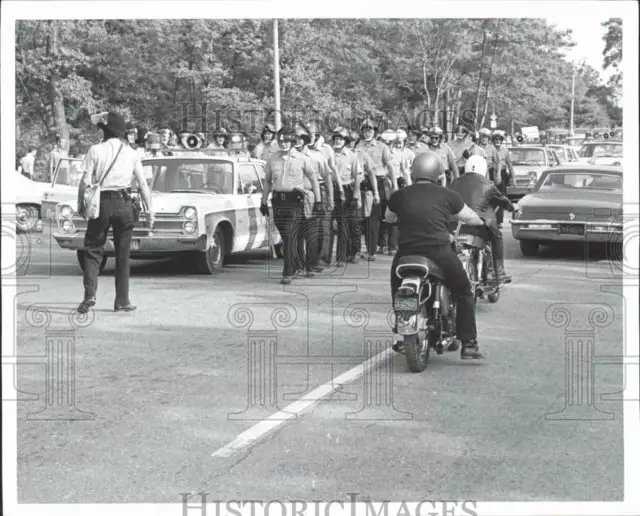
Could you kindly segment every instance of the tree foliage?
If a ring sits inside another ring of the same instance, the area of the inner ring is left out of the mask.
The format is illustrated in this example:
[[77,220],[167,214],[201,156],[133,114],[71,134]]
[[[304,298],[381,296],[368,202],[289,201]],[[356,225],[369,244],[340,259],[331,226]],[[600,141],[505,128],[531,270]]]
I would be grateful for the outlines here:
[[[573,66],[562,58],[562,52],[572,45],[570,32],[561,30],[540,19],[424,19],[378,20],[313,19],[280,21],[281,108],[288,119],[317,119],[323,126],[354,123],[369,115],[384,118],[393,126],[399,123],[439,124],[450,130],[453,123],[463,122],[476,128],[486,124],[494,111],[502,127],[568,125]],[[19,21],[16,26],[17,153],[23,156],[28,146],[38,147],[44,160],[59,133],[70,153],[84,152],[100,135],[87,116],[98,110],[118,110],[136,125],[156,130],[167,125],[175,130],[209,131],[218,124],[245,128],[256,137],[268,111],[274,108],[273,83],[273,25],[271,20],[107,20]],[[595,70],[581,70],[576,87],[576,124],[606,125],[621,118],[612,85],[604,85]],[[604,65],[618,67],[621,59],[621,21],[609,20]],[[197,118],[206,102],[206,128]],[[185,111],[190,115],[185,128]]]

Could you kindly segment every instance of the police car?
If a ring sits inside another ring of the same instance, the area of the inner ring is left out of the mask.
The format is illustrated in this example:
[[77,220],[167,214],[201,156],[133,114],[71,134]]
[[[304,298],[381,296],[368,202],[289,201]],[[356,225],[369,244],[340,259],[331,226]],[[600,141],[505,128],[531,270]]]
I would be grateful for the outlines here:
[[[149,259],[188,255],[195,271],[202,274],[212,274],[221,268],[226,257],[234,253],[270,248],[281,256],[281,237],[270,220],[262,216],[259,209],[263,190],[264,161],[232,155],[225,151],[204,149],[178,151],[169,156],[147,158],[142,161],[145,173],[153,176],[150,187],[156,223],[152,229],[147,228],[144,212],[135,227],[131,243],[130,256],[134,259]],[[80,267],[84,264],[83,245],[87,222],[77,214],[74,201],[56,205],[57,230],[53,237],[63,249],[76,250]],[[105,246],[105,256],[101,268],[105,267],[108,257],[115,255],[111,233]]]

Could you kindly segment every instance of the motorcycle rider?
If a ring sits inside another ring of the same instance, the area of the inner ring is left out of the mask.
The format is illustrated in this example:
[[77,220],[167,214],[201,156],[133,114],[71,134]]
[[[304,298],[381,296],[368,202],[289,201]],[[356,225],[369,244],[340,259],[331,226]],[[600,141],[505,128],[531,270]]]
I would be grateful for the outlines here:
[[[494,180],[501,194],[506,196],[508,186],[514,182],[514,173],[510,158],[509,151],[503,144],[506,138],[506,133],[501,130],[497,130],[492,133],[492,142],[497,151],[498,163]],[[497,213],[497,223],[499,228],[503,227],[504,211],[501,207]]]
[[511,283],[511,276],[507,275],[504,268],[504,247],[502,233],[496,223],[495,208],[499,207],[511,212],[516,211],[516,209],[506,196],[501,193],[493,182],[487,178],[488,168],[486,159],[480,156],[471,156],[467,161],[465,167],[465,174],[451,184],[450,188],[460,194],[465,203],[469,207],[488,223],[483,229],[462,227],[460,233],[469,233],[474,234],[486,241],[491,242],[494,265],[494,275],[491,279],[496,279],[500,283]]
[[[444,172],[442,163],[435,153],[424,153],[416,157],[412,164],[412,185],[399,190],[391,196],[385,218],[391,223],[398,222],[399,234],[399,249],[393,260],[390,273],[392,301],[401,283],[395,272],[398,262],[403,256],[414,255],[424,256],[434,261],[444,271],[446,285],[457,302],[456,319],[456,337],[462,341],[461,359],[480,359],[485,357],[480,353],[478,346],[473,294],[470,283],[465,271],[452,246],[449,225],[452,220],[461,220],[467,224],[480,227],[484,225],[484,221],[470,208],[464,202],[459,193],[438,184],[440,178]],[[457,340],[447,348],[451,351],[457,350]],[[396,351],[401,350],[401,343],[393,346]]]

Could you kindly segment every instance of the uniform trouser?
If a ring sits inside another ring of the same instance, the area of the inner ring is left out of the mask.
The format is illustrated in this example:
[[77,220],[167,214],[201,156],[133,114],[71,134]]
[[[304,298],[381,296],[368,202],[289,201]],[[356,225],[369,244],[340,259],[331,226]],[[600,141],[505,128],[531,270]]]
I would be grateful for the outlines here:
[[274,222],[281,236],[283,244],[284,263],[283,270],[283,277],[290,277],[294,275],[296,268],[303,268],[302,257],[299,253],[300,246],[299,242],[302,237],[302,232],[304,216],[304,208],[301,195],[297,192],[274,192],[272,197],[273,213]]
[[370,216],[367,218],[366,225],[367,248],[369,255],[375,255],[378,245],[382,246],[386,245],[386,235],[384,231],[383,218],[385,214],[388,201],[384,184],[384,177],[377,177],[378,192],[380,199],[380,203],[373,205]]
[[104,254],[104,245],[106,241],[109,228],[113,228],[113,237],[115,252],[115,287],[116,293],[115,306],[124,306],[129,304],[129,281],[130,271],[129,254],[134,225],[134,216],[131,198],[127,192],[121,191],[102,191],[100,195],[100,208],[98,218],[94,219],[89,219],[84,241],[85,250],[83,283],[85,299],[96,297],[100,267]]
[[319,257],[318,253],[320,249],[321,221],[318,214],[314,213],[307,217],[303,212],[300,228],[302,235],[298,242],[298,251],[297,256],[302,258],[295,263],[296,271],[303,270],[309,273],[318,266]]
[[353,258],[360,252],[360,243],[361,223],[358,211],[357,201],[354,197],[354,192],[353,187],[349,185],[344,187],[345,195],[345,201],[336,201],[337,209],[337,225],[338,229],[337,258],[337,262],[344,262],[348,259]]
[[[506,197],[508,183],[510,179],[509,175],[504,171],[501,174],[501,183],[497,187],[500,192]],[[500,207],[496,214],[497,224],[502,224],[504,219],[504,208]]]
[[418,255],[426,257],[437,263],[444,272],[446,285],[457,302],[456,319],[456,335],[458,339],[465,341],[475,340],[477,335],[474,302],[474,298],[466,272],[456,254],[450,245],[443,245],[423,249],[421,253],[410,253],[400,249],[393,259],[390,273],[392,304],[396,293],[402,283],[395,273],[395,269],[400,258],[409,255]]

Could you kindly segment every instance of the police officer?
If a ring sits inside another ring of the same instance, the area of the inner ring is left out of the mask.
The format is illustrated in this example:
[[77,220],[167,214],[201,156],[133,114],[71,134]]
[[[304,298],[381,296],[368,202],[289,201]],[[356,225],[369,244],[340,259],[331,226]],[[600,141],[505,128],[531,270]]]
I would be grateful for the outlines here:
[[226,145],[228,140],[229,134],[227,130],[223,127],[217,127],[212,134],[213,140],[207,147],[209,149],[218,150],[222,150],[226,149]]
[[370,235],[367,229],[367,219],[370,217],[373,206],[380,203],[380,199],[375,172],[375,167],[370,157],[358,144],[361,138],[360,132],[352,131],[349,133],[351,140],[348,145],[351,150],[356,154],[358,165],[358,174],[360,178],[361,206],[358,212],[359,222],[357,227],[359,236],[357,244],[358,254],[355,260],[356,262],[360,260],[361,242],[364,234],[365,246],[369,250],[369,241]]
[[[331,146],[326,144],[315,123],[312,122],[306,125],[311,138],[309,149],[321,152],[325,158],[328,164],[332,179],[331,183],[334,190],[334,197],[344,202],[344,193],[340,182],[340,178],[336,168],[335,155]],[[337,225],[337,214],[334,208],[324,214],[324,220],[322,228],[322,241],[320,253],[320,258],[328,265],[332,264],[332,259],[335,237],[335,229]]]
[[321,251],[323,223],[325,219],[323,215],[332,211],[334,207],[334,198],[333,185],[327,161],[322,153],[309,147],[312,137],[304,124],[299,124],[296,130],[296,139],[295,150],[307,157],[314,171],[320,190],[320,198],[316,197],[314,191],[312,183],[305,176],[304,181],[305,194],[304,211],[304,218],[301,229],[303,236],[299,242],[298,256],[304,258],[297,265],[296,274],[304,274],[308,277],[313,277],[315,272],[321,272],[322,270],[319,265],[319,256]]
[[[297,138],[294,128],[281,128],[277,135],[277,139],[280,150],[271,155],[265,166],[265,187],[263,192],[260,210],[265,217],[269,215],[268,204],[269,194],[273,192],[272,200],[274,222],[281,236],[283,242],[284,262],[282,284],[290,284],[295,272],[296,262],[302,258],[296,255],[300,247],[299,240],[302,236],[300,226],[303,220],[304,184],[304,177],[307,177],[311,184],[315,199],[320,198],[320,192],[315,172],[308,158],[293,148]],[[316,211],[322,210],[321,206],[316,202]]]
[[436,154],[442,163],[445,176],[441,179],[443,187],[459,177],[459,173],[454,152],[448,144],[443,142],[443,131],[439,126],[435,126],[428,132],[429,140],[429,152]]
[[[402,130],[394,131],[395,139],[391,146],[391,152],[394,170],[396,175],[399,188],[411,185],[411,165],[415,157],[414,153],[409,149],[405,148],[406,132]],[[382,249],[381,252],[387,251],[388,255],[392,256],[396,254],[398,238],[398,229],[396,224],[385,224],[387,232],[388,245],[386,249]]]
[[263,128],[260,137],[260,141],[256,146],[253,152],[254,158],[267,161],[271,153],[279,151],[278,145],[275,138],[276,130],[272,124],[266,124]]
[[115,113],[109,113],[106,121],[98,124],[104,133],[104,141],[90,148],[81,166],[83,176],[78,189],[78,212],[85,217],[84,194],[88,186],[97,182],[101,184],[99,214],[97,218],[88,220],[84,241],[84,298],[76,310],[81,313],[87,313],[91,307],[95,305],[99,271],[109,228],[113,228],[114,244],[116,254],[115,285],[116,294],[113,311],[133,311],[137,307],[131,304],[129,297],[129,255],[131,239],[135,222],[131,194],[131,185],[134,179],[138,183],[142,198],[148,210],[149,227],[153,227],[154,219],[151,196],[145,179],[140,157],[126,142],[126,125],[123,117]]
[[[366,219],[365,230],[368,234],[368,261],[375,261],[376,245],[386,247],[386,237],[385,232],[381,231],[383,224],[383,218],[386,208],[386,203],[392,192],[398,189],[397,180],[393,166],[391,153],[388,147],[374,138],[378,128],[376,123],[369,119],[362,123],[360,128],[364,138],[358,145],[372,159],[380,202],[373,205],[370,216]],[[385,177],[391,177],[391,188],[385,187]]]
[[[461,359],[479,359],[484,358],[479,350],[474,309],[474,298],[467,275],[450,242],[449,224],[453,220],[461,220],[470,225],[483,227],[484,223],[477,214],[466,205],[459,193],[437,184],[444,171],[441,162],[434,153],[424,153],[416,157],[412,165],[412,174],[413,184],[394,193],[391,197],[386,215],[390,222],[397,221],[399,228],[399,249],[393,260],[390,272],[392,301],[402,281],[394,274],[400,257],[411,255],[423,256],[432,260],[444,271],[446,284],[457,302],[456,319],[456,337],[462,341]],[[457,341],[447,348],[451,351],[457,350]],[[402,347],[401,343],[396,343],[393,350],[400,351]]]
[[494,145],[490,142],[491,132],[488,128],[482,128],[478,133],[478,141],[476,145],[485,152],[487,162],[489,178],[490,179],[495,182],[496,171],[498,166],[499,159],[497,151]]
[[406,148],[412,151],[415,156],[416,156],[424,152],[428,151],[428,145],[418,140],[422,135],[420,129],[412,127],[409,127],[407,137]]
[[456,127],[454,134],[454,139],[448,143],[449,147],[453,150],[460,175],[464,174],[464,167],[468,158],[473,155],[480,155],[486,159],[486,155],[484,151],[476,145],[468,138],[469,134],[469,130],[463,125],[461,124]]
[[[505,132],[501,130],[497,130],[492,133],[492,142],[496,150],[498,163],[494,180],[498,189],[504,197],[507,193],[507,187],[514,181],[514,173],[508,150],[504,143],[506,136]],[[501,229],[504,218],[504,209],[500,207],[497,213],[497,227]]]
[[336,200],[338,217],[337,216],[338,228],[337,264],[339,267],[346,262],[357,263],[360,250],[360,221],[359,210],[362,204],[360,187],[361,177],[358,159],[355,153],[347,148],[347,144],[352,140],[349,131],[343,127],[336,127],[332,133],[333,148],[336,158],[336,165],[345,196],[345,201]]

